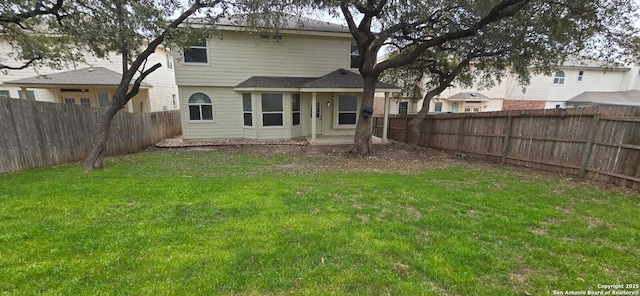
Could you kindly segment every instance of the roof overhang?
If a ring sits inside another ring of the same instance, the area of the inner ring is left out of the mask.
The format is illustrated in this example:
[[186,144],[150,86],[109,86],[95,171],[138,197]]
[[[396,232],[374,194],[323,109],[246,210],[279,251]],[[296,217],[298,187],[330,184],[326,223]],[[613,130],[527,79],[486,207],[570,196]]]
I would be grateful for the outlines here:
[[473,101],[477,101],[486,102],[491,100],[488,98],[469,98],[465,99],[461,98],[455,98],[451,99],[447,98],[440,98],[443,100],[455,102],[462,102]]
[[[279,88],[257,87],[236,87],[233,91],[240,92],[290,92],[313,93],[313,92],[320,93],[332,93],[336,92],[345,93],[360,93],[364,92],[364,88]],[[389,89],[384,89],[376,88],[376,92],[383,92],[396,93],[401,92],[401,88]]]
[[[120,85],[102,84],[54,84],[38,83],[40,84],[32,83],[6,83],[6,82],[1,85],[9,86],[31,88],[47,89],[70,88],[116,88]],[[150,85],[141,85],[139,89],[149,89],[153,87]]]

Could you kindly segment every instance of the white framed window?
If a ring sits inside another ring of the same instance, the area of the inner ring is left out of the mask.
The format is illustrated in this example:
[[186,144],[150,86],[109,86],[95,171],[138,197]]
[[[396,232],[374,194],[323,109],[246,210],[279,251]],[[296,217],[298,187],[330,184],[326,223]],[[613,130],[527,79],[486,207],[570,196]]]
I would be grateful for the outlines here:
[[350,50],[350,68],[359,68],[360,61],[361,59],[358,46],[354,39],[351,41]]
[[189,107],[189,117],[191,121],[213,121],[213,108],[211,99],[205,94],[201,93],[195,93],[189,97],[188,105]]
[[10,91],[8,90],[0,90],[0,98],[10,98]]
[[338,125],[355,125],[357,121],[357,95],[339,95],[338,98],[337,115],[338,121]]
[[243,111],[243,116],[244,126],[250,127],[253,126],[252,121],[252,98],[251,93],[243,93],[242,95]]
[[170,54],[166,54],[167,62],[167,68],[169,69],[173,69],[173,60],[171,55]]
[[562,71],[557,71],[554,76],[553,83],[555,85],[563,85],[565,80],[565,73]]
[[204,63],[204,64],[208,63],[207,41],[200,41],[187,48],[185,48],[183,52],[184,58],[184,63]]
[[443,104],[442,102],[435,102],[434,109],[435,112],[442,112],[442,108]]
[[177,99],[175,94],[172,94],[172,105],[175,106],[177,105]]
[[298,93],[294,93],[296,94],[292,94],[292,126],[296,126],[300,125],[300,94]]
[[469,107],[465,107],[464,110],[464,112],[471,112],[471,108]]
[[284,126],[284,120],[283,97],[283,93],[261,93],[262,112],[263,126],[267,127],[272,126]]
[[398,105],[398,113],[399,115],[403,115],[408,114],[408,102],[399,102]]
[[75,104],[75,98],[64,98],[64,103],[67,104]]
[[80,98],[80,104],[84,106],[89,106],[91,105],[90,100],[89,98]]
[[584,75],[584,71],[579,71],[577,81],[581,82],[582,80],[583,82]]
[[109,96],[108,91],[104,90],[99,90],[98,92],[97,90],[98,104],[100,108],[102,108],[107,107],[109,104]]
[[[35,101],[36,99],[35,92],[32,90],[27,90],[27,99],[31,101]],[[23,90],[18,90],[18,95],[20,99],[25,99],[24,94],[22,91]]]

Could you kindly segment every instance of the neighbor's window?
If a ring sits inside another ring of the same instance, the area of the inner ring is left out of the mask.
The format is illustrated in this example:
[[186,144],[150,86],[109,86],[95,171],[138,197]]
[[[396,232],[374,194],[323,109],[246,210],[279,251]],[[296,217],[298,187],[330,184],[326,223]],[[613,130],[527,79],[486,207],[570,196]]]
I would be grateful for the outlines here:
[[408,102],[399,102],[398,109],[398,114],[403,115],[408,113]]
[[[167,68],[169,69],[173,69],[173,60],[171,55],[170,54],[166,54],[167,62]],[[205,49],[206,51],[206,48]]]
[[242,93],[243,105],[244,126],[248,126],[251,127],[252,125],[252,98],[250,93]]
[[357,96],[353,95],[339,95],[338,100],[338,125],[355,125],[357,120]]
[[263,126],[284,126],[283,107],[283,97],[282,93],[263,93],[261,97],[262,108]]
[[75,104],[75,98],[64,98],[64,103],[67,104]]
[[563,71],[559,71],[554,74],[553,84],[556,85],[560,85],[564,84],[565,77],[565,73]]
[[184,49],[184,63],[208,63],[207,49],[207,45],[206,41],[202,41],[196,43],[190,47]]
[[577,81],[583,81],[584,75],[584,71],[579,71],[578,77]]
[[443,104],[442,102],[435,102],[434,109],[435,112],[442,112],[442,108]]
[[100,108],[107,107],[109,104],[109,100],[108,91],[104,90],[101,90],[97,92],[98,100],[98,104]]
[[8,90],[0,90],[0,98],[10,98],[10,91]]
[[84,106],[88,106],[92,105],[90,103],[90,99],[88,98],[80,98],[80,104]]
[[203,120],[213,120],[213,108],[211,99],[206,95],[202,93],[195,93],[189,97],[188,106],[189,104],[189,112],[190,120],[200,121]]
[[464,110],[464,112],[471,112],[471,108],[469,107],[465,107]]
[[172,105],[175,106],[177,105],[177,99],[175,94],[172,94]]
[[297,126],[295,125],[300,125],[300,94],[296,93],[297,94],[292,94],[292,125]]
[[355,41],[351,41],[350,52],[350,68],[359,68],[361,58],[359,53],[359,49],[357,44]]
[[[27,99],[31,101],[35,101],[36,100],[35,93],[33,90],[28,90],[27,93]],[[18,95],[20,99],[25,99],[24,94],[20,89],[18,92]]]

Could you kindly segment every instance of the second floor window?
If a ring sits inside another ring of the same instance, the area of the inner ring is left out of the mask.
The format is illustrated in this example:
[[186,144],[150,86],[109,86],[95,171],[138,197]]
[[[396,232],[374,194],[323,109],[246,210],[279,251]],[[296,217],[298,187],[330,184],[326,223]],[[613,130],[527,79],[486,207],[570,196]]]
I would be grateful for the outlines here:
[[196,43],[190,47],[184,49],[184,63],[208,63],[207,45],[206,41],[201,41]]
[[555,85],[563,85],[565,80],[565,73],[562,71],[557,71],[554,76],[553,83]]
[[[173,69],[173,60],[171,55],[167,54],[166,56],[167,60],[167,68],[169,69]],[[206,48],[205,49],[206,51]]]
[[579,71],[578,77],[577,81],[583,81],[584,75],[584,71]]
[[359,49],[357,44],[355,41],[351,41],[350,52],[350,68],[359,68],[361,57],[360,59]]

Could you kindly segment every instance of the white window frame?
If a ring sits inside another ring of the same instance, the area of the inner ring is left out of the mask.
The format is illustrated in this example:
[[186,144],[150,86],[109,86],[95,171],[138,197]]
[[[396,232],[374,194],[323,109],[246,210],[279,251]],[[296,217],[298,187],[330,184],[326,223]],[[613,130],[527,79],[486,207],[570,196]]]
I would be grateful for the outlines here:
[[[260,101],[261,109],[261,123],[260,123],[263,128],[284,128],[286,125],[286,119],[284,115],[285,113],[284,95],[283,93],[261,93]],[[280,97],[282,105],[282,110],[280,111],[269,111],[265,112],[264,110],[264,106],[263,102],[265,94],[273,94],[280,95]],[[266,114],[279,114],[282,118],[282,125],[264,125],[264,115]]]
[[75,105],[76,104],[75,99],[76,98],[64,98],[64,104],[71,104]]
[[[398,102],[398,115],[405,115],[409,114],[409,109],[410,105],[408,101],[402,101]],[[401,104],[405,104],[407,105],[406,109],[406,113],[400,113],[400,106]]]
[[[34,90],[27,90],[26,94],[26,98],[24,98],[24,94],[23,94],[22,90],[18,90],[18,95],[19,99],[27,100],[32,101],[37,101],[37,99],[36,94]],[[33,94],[33,100],[28,97],[30,97],[29,94]]]
[[[208,122],[206,123],[214,122],[215,120],[213,104],[213,101],[210,96],[202,92],[195,92],[189,96],[188,102],[187,115],[189,119],[189,122],[195,123],[202,122]],[[191,102],[191,98],[197,94],[202,94],[206,96],[209,100],[209,103],[193,103]],[[191,119],[191,106],[197,106],[199,107],[200,119]],[[204,119],[202,106],[211,106],[211,119]]]
[[[292,118],[291,116],[292,122],[292,126],[300,126],[301,124],[301,111],[300,113],[301,105],[301,97],[300,93],[293,93],[291,96],[291,108]],[[297,99],[298,105],[298,110],[294,110],[294,100]],[[293,114],[298,114],[298,123],[296,124],[294,120],[295,115]]]
[[[246,128],[252,128],[254,127],[253,112],[254,107],[253,104],[252,94],[250,93],[242,93],[242,100],[243,120],[243,126]],[[249,114],[251,119],[251,125],[246,125],[245,121],[245,117],[248,113]],[[250,109],[249,110],[245,110],[244,105],[245,107],[245,99],[249,98],[249,105]]]
[[352,48],[354,44],[357,46],[357,42],[355,40],[351,40],[350,47],[349,46],[349,51],[350,55],[349,56],[350,58],[349,63],[350,63],[349,67],[352,69],[356,69],[359,67],[352,67],[352,62],[354,57],[358,56],[360,59],[361,57],[358,51],[357,55],[352,49]]
[[556,85],[564,85],[565,81],[566,75],[564,71],[558,71],[554,73],[553,84]]
[[[336,103],[335,112],[335,127],[338,128],[354,128],[357,124],[359,117],[359,113],[358,111],[360,107],[359,106],[360,101],[357,95],[355,94],[338,94],[335,98]],[[356,101],[356,107],[355,111],[340,111],[340,96],[350,96],[355,97]],[[355,122],[355,124],[340,124],[340,117],[339,119],[341,113],[348,113],[350,114],[355,113],[356,117]]]
[[582,70],[580,70],[578,74],[577,82],[578,80],[578,82],[582,82],[584,78],[584,71]]
[[7,98],[11,98],[11,95],[10,90],[0,90],[0,98],[6,97]]
[[91,103],[90,98],[80,98],[80,105],[85,106],[91,106]]
[[167,62],[167,68],[169,69],[173,69],[173,62],[172,55],[168,54],[166,54]]
[[185,57],[184,54],[184,49],[182,53],[183,55],[183,63],[187,65],[208,65],[209,63],[208,47],[209,43],[208,40],[205,40],[204,42],[204,46],[196,45],[192,45],[186,48],[191,49],[193,48],[198,49],[204,49],[205,51],[205,56],[207,60],[206,62],[187,62]]

